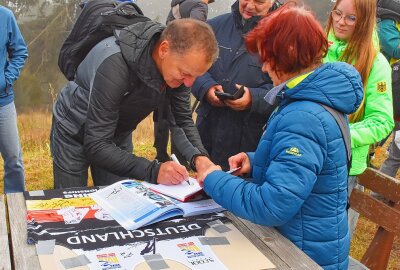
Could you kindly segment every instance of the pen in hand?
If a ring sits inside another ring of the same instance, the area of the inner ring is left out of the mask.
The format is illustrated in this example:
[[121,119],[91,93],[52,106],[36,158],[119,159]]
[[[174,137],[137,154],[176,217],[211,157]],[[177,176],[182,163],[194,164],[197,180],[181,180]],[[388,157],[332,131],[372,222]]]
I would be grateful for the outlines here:
[[231,174],[235,172],[240,169],[241,169],[241,167],[238,167],[234,168],[228,171],[226,171],[226,173]]
[[[180,163],[175,154],[171,154],[171,159],[178,164],[180,164]],[[189,181],[189,179],[187,179],[185,180],[188,185],[191,185]]]

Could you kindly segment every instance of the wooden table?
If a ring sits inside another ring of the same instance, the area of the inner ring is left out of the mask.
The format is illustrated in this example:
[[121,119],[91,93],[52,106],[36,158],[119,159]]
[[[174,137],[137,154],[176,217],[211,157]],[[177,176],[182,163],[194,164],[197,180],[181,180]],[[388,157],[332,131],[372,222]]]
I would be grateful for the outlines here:
[[[304,253],[291,242],[281,235],[278,231],[273,228],[261,226],[236,217],[230,213],[226,214],[232,221],[235,226],[275,265],[277,269],[322,269]],[[16,270],[25,269],[33,270],[40,269],[40,265],[36,253],[36,249],[34,245],[28,245],[26,242],[27,238],[26,207],[24,197],[22,193],[7,194],[8,209],[10,220],[12,246],[13,254],[13,260]]]
[[3,270],[10,270],[11,268],[11,264],[9,246],[9,242],[7,230],[7,220],[6,216],[5,199],[4,195],[0,195],[0,269]]

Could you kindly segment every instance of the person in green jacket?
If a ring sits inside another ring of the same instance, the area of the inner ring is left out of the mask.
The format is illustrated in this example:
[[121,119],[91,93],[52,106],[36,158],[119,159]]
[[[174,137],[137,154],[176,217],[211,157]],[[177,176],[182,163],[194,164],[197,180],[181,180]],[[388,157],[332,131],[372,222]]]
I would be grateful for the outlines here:
[[[375,31],[376,21],[375,17],[376,11],[376,0],[337,0],[331,12],[327,25],[327,31],[329,43],[329,50],[323,62],[343,61],[353,65],[360,72],[364,87],[364,98],[361,105],[354,114],[349,115],[352,152],[352,162],[348,182],[348,197],[357,183],[357,175],[363,173],[367,166],[369,150],[370,145],[378,142],[385,138],[392,130],[394,126],[392,100],[391,77],[391,69],[387,60],[379,51],[377,36]],[[358,219],[358,213],[350,209],[348,215],[350,232],[353,233]]]

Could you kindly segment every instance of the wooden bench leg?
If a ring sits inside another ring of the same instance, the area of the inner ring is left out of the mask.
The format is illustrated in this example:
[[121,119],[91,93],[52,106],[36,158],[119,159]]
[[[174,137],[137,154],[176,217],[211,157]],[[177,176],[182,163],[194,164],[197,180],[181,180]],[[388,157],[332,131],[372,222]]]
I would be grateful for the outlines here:
[[364,255],[361,261],[367,267],[372,270],[386,270],[387,266],[389,260],[390,254],[394,240],[395,234],[387,231],[383,227],[379,227],[372,241]]
[[[372,241],[364,255],[361,261],[363,264],[372,270],[385,270],[387,267],[395,236],[395,233],[389,232],[383,228],[379,227]],[[389,206],[396,208],[394,209],[400,210],[400,205],[398,202],[396,205],[392,202],[389,202]]]

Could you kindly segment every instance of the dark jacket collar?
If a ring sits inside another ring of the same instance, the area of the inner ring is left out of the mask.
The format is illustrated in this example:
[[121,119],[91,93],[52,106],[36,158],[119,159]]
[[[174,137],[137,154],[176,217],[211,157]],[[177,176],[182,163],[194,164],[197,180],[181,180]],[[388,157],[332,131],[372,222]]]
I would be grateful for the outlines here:
[[186,0],[172,0],[171,3],[171,7],[176,6],[174,5],[180,4]]
[[159,23],[151,21],[147,21],[145,22],[140,22],[127,27],[120,31],[118,39],[122,54],[131,72],[137,76],[137,78],[150,87],[161,91],[162,87],[164,86],[165,82],[152,57],[152,51],[155,44],[158,40],[165,26]]

